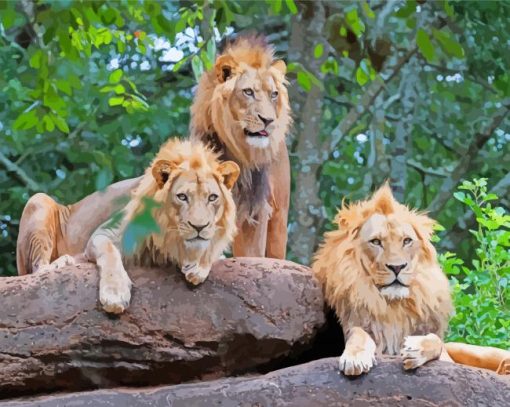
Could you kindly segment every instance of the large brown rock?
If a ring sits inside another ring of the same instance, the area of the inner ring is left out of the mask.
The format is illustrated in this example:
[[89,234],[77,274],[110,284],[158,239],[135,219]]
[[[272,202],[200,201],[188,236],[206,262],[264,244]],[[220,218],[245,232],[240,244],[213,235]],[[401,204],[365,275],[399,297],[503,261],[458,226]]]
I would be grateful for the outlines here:
[[147,389],[117,389],[53,396],[21,401],[6,402],[2,407],[16,407],[34,405],[45,407],[68,406],[96,407],[107,406],[121,406],[140,407],[144,406],[201,407],[219,406],[230,407],[276,407],[280,406],[307,407],[354,406],[358,407],[381,406],[413,406],[504,407],[510,406],[510,381],[491,372],[444,362],[433,362],[413,372],[405,372],[397,358],[382,360],[371,372],[358,378],[350,379],[338,373],[337,358],[328,358],[269,373],[264,376],[245,378],[229,378],[208,382]]
[[323,298],[319,285],[308,268],[290,262],[267,259],[236,258],[217,262],[207,282],[196,288],[188,285],[179,271],[171,268],[167,270],[136,268],[128,271],[134,283],[132,302],[127,312],[119,317],[109,316],[102,311],[98,302],[98,275],[94,265],[88,264],[36,275],[0,279],[0,397],[4,398],[16,395],[59,390],[74,390],[129,385],[175,384],[194,379],[207,379],[253,371],[271,361],[293,352],[299,352],[302,345],[310,341],[318,327],[324,323]]

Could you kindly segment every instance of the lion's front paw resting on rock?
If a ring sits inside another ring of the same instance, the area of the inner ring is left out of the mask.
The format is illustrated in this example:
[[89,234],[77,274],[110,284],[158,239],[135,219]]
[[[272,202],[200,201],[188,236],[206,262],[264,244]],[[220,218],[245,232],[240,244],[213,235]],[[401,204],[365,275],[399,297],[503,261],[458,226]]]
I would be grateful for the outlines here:
[[187,281],[194,285],[198,285],[204,282],[207,278],[210,272],[210,268],[201,267],[200,265],[196,264],[187,264],[182,267],[182,271]]
[[438,359],[441,354],[442,346],[442,341],[436,334],[429,334],[424,336],[407,336],[404,341],[404,344],[401,350],[400,354],[403,360],[403,366],[406,370],[418,368],[431,360]]
[[369,372],[372,367],[376,365],[375,352],[375,343],[373,342],[367,342],[365,348],[353,349],[345,349],[339,360],[339,368],[346,376],[357,376]]
[[46,265],[41,266],[36,269],[37,272],[45,272],[52,271],[68,266],[75,265],[76,263],[75,258],[72,256],[66,254],[58,258],[51,263]]
[[126,272],[124,276],[120,276],[116,278],[101,280],[100,285],[100,301],[104,310],[109,313],[119,314],[125,311],[129,305],[131,296],[131,291],[132,283]]

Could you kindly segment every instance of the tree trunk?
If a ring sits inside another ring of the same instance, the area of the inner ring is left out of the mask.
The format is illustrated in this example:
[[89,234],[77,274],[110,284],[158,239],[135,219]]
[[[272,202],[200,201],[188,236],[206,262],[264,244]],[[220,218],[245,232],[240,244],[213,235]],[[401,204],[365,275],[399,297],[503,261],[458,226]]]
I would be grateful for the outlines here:
[[[296,86],[291,89],[290,99],[294,102],[293,109],[296,118],[295,125],[296,132],[293,152],[296,159],[294,169],[298,173],[295,179],[295,189],[291,199],[294,217],[290,227],[289,245],[293,255],[301,264],[308,264],[312,255],[317,239],[319,225],[324,216],[322,201],[319,197],[319,189],[318,170],[321,164],[327,157],[320,149],[320,130],[322,110],[323,91],[314,83],[311,90],[305,93]],[[323,30],[325,23],[325,11],[323,2],[301,3],[301,12],[292,18],[291,29],[291,39],[289,47],[289,61],[302,60],[305,68],[316,75],[321,83],[324,79],[320,67],[325,57],[315,59],[312,51],[318,43],[323,44],[326,51],[328,47],[324,42]]]
[[92,264],[68,267],[54,272],[0,279],[0,295],[2,299],[0,314],[0,398],[22,394],[63,390],[70,390],[127,385],[175,384],[194,379],[212,378],[252,371],[290,353],[295,356],[302,346],[310,341],[318,327],[324,324],[323,300],[321,288],[309,269],[289,262],[266,259],[237,258],[217,262],[206,282],[198,287],[189,287],[180,272],[174,269],[149,269],[135,268],[128,271],[134,283],[130,308],[120,317],[107,316],[98,303],[98,273]]

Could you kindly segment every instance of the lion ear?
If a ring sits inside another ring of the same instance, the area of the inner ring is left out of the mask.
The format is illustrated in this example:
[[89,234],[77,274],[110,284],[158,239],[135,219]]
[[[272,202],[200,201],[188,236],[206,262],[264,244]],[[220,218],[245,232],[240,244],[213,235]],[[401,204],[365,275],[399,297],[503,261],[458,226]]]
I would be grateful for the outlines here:
[[215,65],[215,71],[217,78],[220,83],[224,83],[227,80],[233,75],[236,64],[233,58],[229,55],[222,55],[217,58]]
[[232,161],[227,161],[220,164],[218,168],[219,172],[223,178],[223,182],[228,189],[232,189],[239,176],[240,172],[239,165]]
[[276,60],[270,65],[284,75],[286,74],[286,63],[282,60]]
[[176,164],[167,160],[158,160],[152,167],[152,174],[157,184],[159,189],[162,189],[165,184],[168,180],[171,172],[177,168]]

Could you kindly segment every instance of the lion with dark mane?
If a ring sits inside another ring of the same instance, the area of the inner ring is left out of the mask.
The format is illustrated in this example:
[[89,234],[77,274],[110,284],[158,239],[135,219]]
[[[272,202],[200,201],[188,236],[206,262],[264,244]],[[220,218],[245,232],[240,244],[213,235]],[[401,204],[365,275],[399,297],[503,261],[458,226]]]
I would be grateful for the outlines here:
[[325,240],[315,257],[313,270],[323,285],[326,300],[335,311],[344,331],[346,342],[345,349],[340,359],[340,370],[347,375],[358,375],[368,372],[374,364],[376,354],[401,355],[405,369],[414,369],[435,358],[494,370],[501,374],[510,374],[510,351],[458,343],[443,343],[442,339],[447,329],[449,316],[453,309],[447,279],[440,267],[435,250],[430,240],[433,233],[434,221],[425,215],[409,209],[395,200],[388,185],[385,185],[369,200],[342,207],[334,220],[339,229],[325,233]]
[[220,153],[222,158],[236,162],[241,167],[241,175],[234,189],[234,197],[236,202],[239,233],[233,244],[233,255],[246,256],[285,258],[287,238],[287,221],[290,191],[290,165],[285,139],[291,120],[285,75],[287,67],[283,61],[274,59],[274,50],[262,37],[252,36],[240,38],[226,47],[225,51],[217,57],[214,68],[202,75],[191,110],[191,137],[207,143]]

